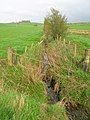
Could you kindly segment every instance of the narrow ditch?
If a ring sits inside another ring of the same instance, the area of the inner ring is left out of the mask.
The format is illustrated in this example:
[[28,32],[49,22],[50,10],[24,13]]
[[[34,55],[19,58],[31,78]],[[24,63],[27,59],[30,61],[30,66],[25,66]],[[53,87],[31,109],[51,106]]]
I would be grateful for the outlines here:
[[49,79],[47,75],[46,78],[44,81],[46,85],[47,97],[50,104],[54,104],[58,102],[59,100],[60,102],[60,90],[61,92],[60,85],[57,83],[59,82],[55,82],[57,81],[53,78],[55,77],[51,77],[51,80],[49,76]]
[[49,61],[48,56],[45,52],[44,59],[44,63],[43,61],[44,65],[43,69],[44,73],[43,82],[45,83],[46,87],[48,102],[50,104],[54,104],[60,101],[60,102],[66,109],[66,113],[68,117],[68,120],[90,120],[90,110],[84,106],[83,106],[80,104],[70,100],[65,99],[61,100],[61,93],[60,95],[61,91],[61,84],[57,82],[57,81],[54,77],[54,76],[49,74],[48,70],[50,66],[50,62]]
[[64,106],[66,110],[66,114],[68,118],[68,120],[90,120],[90,109],[80,104],[75,102],[76,101],[69,100],[66,98],[62,100],[61,97],[61,87],[60,89],[61,84],[58,84],[56,80],[56,78],[55,80],[53,76],[52,77],[48,76],[47,76],[46,77],[43,81],[45,82],[46,86],[47,96],[49,105],[50,104],[55,104],[60,102],[62,106],[63,105]]
[[59,84],[52,74],[49,73],[50,63],[47,53],[45,51],[43,58],[43,73],[44,71],[43,81],[45,82],[46,86],[47,96],[49,103],[53,104],[59,101],[60,101],[60,93],[61,89]]

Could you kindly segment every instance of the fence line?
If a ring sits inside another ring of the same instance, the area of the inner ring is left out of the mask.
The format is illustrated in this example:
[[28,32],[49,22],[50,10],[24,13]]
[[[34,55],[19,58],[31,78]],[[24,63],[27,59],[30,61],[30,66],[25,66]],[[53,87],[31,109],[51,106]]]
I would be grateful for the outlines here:
[[[25,55],[28,49],[27,45],[25,48],[25,52],[21,55],[16,52],[13,48],[9,47],[8,48],[7,57],[8,61],[8,65],[11,66],[16,65],[14,64],[18,64],[17,59],[18,61],[17,56],[19,57],[19,61],[22,65],[22,62],[25,56],[25,58],[29,58],[26,56]],[[70,40],[68,43],[69,47],[70,50],[70,44],[71,46],[74,45],[74,54],[73,52],[75,58],[77,53],[77,48],[76,44],[71,44]],[[64,38],[62,45],[63,43],[63,47],[67,46],[66,45],[66,41]],[[28,59],[33,60],[38,62],[42,62],[42,61],[34,59],[35,58],[30,58]],[[42,40],[40,43],[39,41],[37,45],[34,46],[40,45],[40,44],[44,42]],[[31,46],[31,50],[33,47],[33,43]]]
[[[18,64],[20,65],[20,63],[22,67],[23,64],[23,60],[25,63],[25,59],[28,59],[33,60],[37,62],[41,62],[42,64],[42,61],[34,59],[35,58],[30,58],[26,56],[25,55],[28,50],[28,49],[27,45],[25,48],[25,52],[21,55],[16,52],[13,48],[9,47],[8,46],[7,58],[9,67],[10,66],[12,66]],[[73,43],[75,44],[71,43],[71,41],[67,41],[69,42],[67,44],[65,38],[62,42],[62,39],[60,44],[62,44],[64,48],[65,47],[67,46],[68,48],[68,50],[69,48],[73,56],[71,57],[74,58],[77,56],[77,44]],[[90,49],[86,49],[88,50],[85,50],[85,54],[84,55],[82,63],[83,61],[83,70],[87,71],[88,67],[89,69],[90,57]],[[31,49],[36,46],[42,44],[43,43],[43,39],[40,43],[39,41],[34,47],[33,44],[31,45]],[[57,35],[57,39],[60,39],[58,37]],[[20,59],[17,59],[17,55],[18,57]]]

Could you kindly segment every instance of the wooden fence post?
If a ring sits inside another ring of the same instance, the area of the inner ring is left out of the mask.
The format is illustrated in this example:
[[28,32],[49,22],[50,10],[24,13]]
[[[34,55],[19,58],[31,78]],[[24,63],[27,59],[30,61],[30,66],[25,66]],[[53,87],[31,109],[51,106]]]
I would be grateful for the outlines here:
[[88,50],[85,50],[85,55],[83,65],[83,69],[85,72],[89,71],[89,67],[90,59],[90,49],[86,49]]
[[8,47],[7,57],[8,61],[8,65],[12,66],[13,64],[13,55],[12,48],[10,47]]
[[13,65],[16,65],[17,63],[17,58],[16,51],[15,50],[11,50],[13,51],[13,59],[12,57],[13,61]]
[[15,50],[14,50],[10,47],[8,47],[7,57],[8,61],[8,65],[11,66],[15,65],[17,62],[17,60]]
[[77,51],[77,45],[75,43],[74,48],[74,57],[76,57]]

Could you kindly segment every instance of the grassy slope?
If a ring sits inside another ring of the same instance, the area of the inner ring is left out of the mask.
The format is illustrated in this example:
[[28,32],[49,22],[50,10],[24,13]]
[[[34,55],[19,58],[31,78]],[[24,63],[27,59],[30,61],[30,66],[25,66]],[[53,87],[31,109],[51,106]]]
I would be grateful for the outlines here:
[[32,24],[0,24],[0,58],[5,58],[6,56],[6,51],[8,47],[8,46],[12,46],[13,48],[17,50],[18,53],[22,53],[24,50],[26,45],[27,46],[28,46],[32,43],[34,43],[40,40],[41,35],[42,37],[43,31],[43,26],[39,24],[35,25],[34,23]]

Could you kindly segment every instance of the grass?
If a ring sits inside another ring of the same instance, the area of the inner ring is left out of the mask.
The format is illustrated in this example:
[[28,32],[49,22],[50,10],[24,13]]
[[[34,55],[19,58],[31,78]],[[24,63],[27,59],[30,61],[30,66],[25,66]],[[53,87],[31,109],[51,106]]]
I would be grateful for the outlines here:
[[[70,93],[69,97],[71,94],[72,98],[79,100],[77,101],[81,101],[79,102],[83,104],[88,104],[88,106],[90,105],[87,100],[87,102],[83,101],[87,98],[86,97],[90,95],[90,93],[89,95],[90,91],[89,87],[88,87],[90,83],[89,78],[90,80],[90,73],[86,73],[81,70],[83,69],[77,69],[75,72],[75,76],[77,79],[77,85],[74,85],[78,87],[76,88],[72,87],[72,88],[77,89],[78,89],[79,85],[81,85],[82,82],[84,85],[87,84],[85,90],[84,88],[84,91],[82,87],[83,92],[80,91],[82,90],[78,90],[78,94],[77,91],[76,91],[72,89],[70,92]],[[77,45],[77,51],[78,57],[77,55],[78,59],[76,60],[81,60],[81,59],[84,55],[85,49],[90,49],[90,36],[84,35],[69,34],[67,38],[69,40],[73,43],[76,43]],[[71,29],[86,30],[90,30],[90,23],[86,23],[88,24],[71,24],[70,27]],[[70,88],[69,89],[70,91]]]
[[10,93],[6,93],[5,95],[0,95],[1,98],[2,96],[2,100],[0,100],[0,120],[47,120],[45,119],[50,120],[50,119],[55,120],[65,120],[65,116],[64,113],[65,111],[63,107],[62,106],[60,107],[57,105],[48,106],[42,102],[33,98],[32,98],[28,96],[23,95],[23,99],[24,101],[23,103],[21,99],[16,99],[21,97],[17,94],[19,93],[15,93],[11,91],[8,92]]
[[77,57],[82,56],[79,58],[83,57],[85,50],[86,49],[90,49],[90,36],[78,35],[73,34],[69,34],[67,38],[69,40],[73,43],[76,43],[77,45],[77,55],[79,52],[79,56]]
[[84,23],[82,24],[79,23],[75,24],[69,24],[70,29],[83,30],[90,30],[90,23]]
[[8,46],[12,46],[19,54],[22,54],[24,52],[25,46],[29,46],[28,47],[33,43],[35,43],[39,41],[41,36],[42,36],[43,32],[43,25],[41,24],[37,24],[37,25],[33,23],[34,24],[0,24],[0,58],[4,58],[6,57],[6,53]]
[[[37,24],[37,25],[33,23],[34,24],[0,24],[0,58],[6,58],[6,51],[8,47],[8,46],[12,46],[15,50],[16,49],[19,54],[23,54],[25,46],[28,46],[29,49],[25,55],[26,59],[27,60],[23,63],[25,67],[26,68],[24,68],[20,66],[15,66],[11,67],[6,64],[1,63],[0,66],[0,116],[0,120],[68,120],[66,116],[66,109],[62,106],[59,104],[50,105],[48,104],[46,92],[44,83],[42,83],[41,78],[42,78],[41,69],[42,63],[39,62],[43,59],[42,58],[41,56],[43,51],[42,46],[41,46],[36,45],[37,42],[40,41],[40,37],[42,36],[43,32],[43,25],[39,24]],[[85,73],[82,69],[76,67],[75,65],[76,64],[71,61],[72,59],[71,57],[72,55],[68,47],[64,48],[61,44],[61,43],[58,44],[54,42],[53,41],[50,45],[49,51],[48,51],[51,61],[52,64],[58,66],[53,66],[51,67],[51,71],[56,78],[62,82],[62,86],[61,99],[65,97],[69,98],[85,106],[89,106],[90,105],[89,100],[90,92],[89,83],[90,75],[89,73]],[[90,48],[90,38],[89,36],[77,35],[73,35],[69,34],[67,38],[73,43],[76,43],[78,47],[78,57],[82,57],[83,53],[86,48]],[[69,79],[67,76],[67,71],[70,67],[74,72],[73,74]],[[36,46],[33,46],[31,50],[30,46],[34,42]],[[65,58],[68,59],[68,62],[65,61]]]
[[82,46],[83,49],[87,49],[85,48],[89,49],[90,47],[90,36],[77,35],[72,35],[74,34],[68,36],[69,41],[71,39],[72,42],[75,42],[81,46]]
[[10,91],[7,93],[4,94],[6,95],[0,95],[1,98],[2,96],[2,100],[0,100],[0,119],[3,120],[27,120],[25,119],[30,120],[36,120],[36,119],[38,120],[40,113],[40,105],[44,102],[38,101],[34,98],[29,96],[23,95],[22,96],[22,97],[17,93]]

